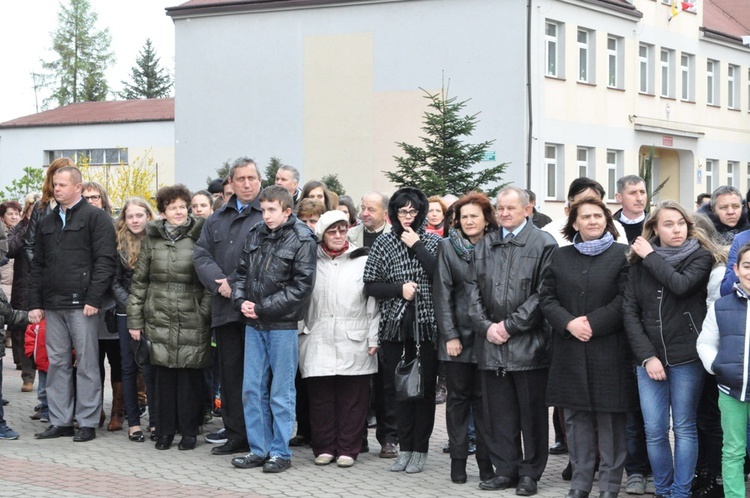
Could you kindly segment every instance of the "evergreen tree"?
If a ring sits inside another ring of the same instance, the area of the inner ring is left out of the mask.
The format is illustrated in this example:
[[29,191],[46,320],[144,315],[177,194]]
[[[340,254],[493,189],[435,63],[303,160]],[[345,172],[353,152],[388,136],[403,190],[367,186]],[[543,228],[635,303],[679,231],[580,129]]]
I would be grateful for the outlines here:
[[131,67],[131,75],[132,83],[122,82],[125,88],[119,95],[125,99],[142,99],[165,98],[170,96],[171,91],[173,84],[171,77],[165,68],[160,66],[160,60],[157,56],[150,39],[147,39],[143,48],[136,59],[136,66]]
[[214,178],[210,177],[207,177],[206,182],[208,187],[213,182],[215,178],[218,178],[223,181],[229,174],[229,169],[230,171],[232,161],[228,158],[220,167],[216,169],[217,176]]
[[23,199],[28,193],[36,191],[41,192],[45,176],[45,171],[41,168],[37,168],[29,166],[23,168],[24,174],[21,178],[12,180],[11,185],[5,187],[7,194],[6,198],[9,200],[23,201]]
[[275,177],[278,170],[283,164],[282,160],[276,157],[272,157],[269,162],[265,170],[262,181],[262,187],[265,188],[271,186],[275,184]]
[[424,147],[415,146],[402,142],[396,143],[405,153],[404,157],[393,156],[398,166],[395,172],[384,172],[389,179],[399,187],[410,186],[418,188],[428,195],[463,194],[473,190],[480,191],[489,184],[496,185],[485,192],[492,197],[503,185],[497,185],[508,163],[504,163],[477,171],[472,170],[482,160],[485,153],[494,141],[487,141],[477,144],[467,144],[462,141],[462,137],[471,135],[478,123],[477,114],[462,117],[460,113],[468,101],[457,101],[455,97],[448,98],[446,89],[444,87],[439,94],[431,94],[423,89],[429,102],[429,109],[425,112],[423,130],[427,135],[421,138]]
[[342,184],[339,179],[337,174],[330,174],[322,177],[321,182],[325,184],[328,189],[333,192],[340,196],[345,195],[346,192]]
[[61,4],[58,14],[58,29],[53,32],[52,49],[57,55],[57,59],[49,62],[42,61],[42,67],[49,72],[47,85],[53,90],[51,96],[44,101],[45,105],[53,102],[60,106],[85,100],[105,100],[108,89],[104,76],[105,70],[114,63],[114,56],[110,49],[111,38],[108,29],[98,31],[95,26],[99,15],[91,9],[90,0],[70,0],[67,6]]

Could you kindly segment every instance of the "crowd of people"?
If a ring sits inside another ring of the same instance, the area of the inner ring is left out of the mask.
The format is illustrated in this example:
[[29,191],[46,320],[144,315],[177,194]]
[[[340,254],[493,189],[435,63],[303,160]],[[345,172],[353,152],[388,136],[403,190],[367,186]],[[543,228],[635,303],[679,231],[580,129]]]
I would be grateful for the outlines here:
[[[102,185],[85,181],[70,159],[60,158],[49,166],[41,195],[0,204],[2,280],[10,300],[0,295],[0,310],[12,341],[14,362],[22,372],[23,391],[31,391],[37,371],[39,405],[31,417],[51,424],[34,436],[43,439],[73,436],[73,442],[91,441],[107,420],[103,404],[106,359],[109,364],[113,400],[107,430],[127,429],[130,442],[154,441],[157,450],[168,450],[179,433],[178,450],[193,450],[207,414],[219,409],[225,427],[205,437],[215,455],[231,455],[234,467],[276,473],[290,469],[294,445],[311,444],[315,465],[353,466],[361,453],[369,451],[368,427],[375,423],[380,458],[393,459],[389,471],[415,474],[425,470],[441,383],[445,384],[450,480],[457,484],[467,483],[467,458],[475,453],[482,490],[514,489],[518,496],[533,496],[551,453],[569,453],[567,498],[588,498],[598,472],[599,498],[617,497],[626,473],[625,493],[675,497],[745,496],[744,465],[748,439],[750,355],[747,303],[750,292],[750,221],[744,196],[730,185],[697,198],[695,214],[671,199],[650,205],[644,180],[634,174],[618,179],[616,197],[622,208],[612,214],[600,183],[580,177],[569,186],[564,218],[553,220],[536,210],[533,192],[513,186],[502,187],[494,200],[477,191],[443,196],[404,186],[390,196],[373,190],[356,201],[334,193],[318,180],[301,185],[297,169],[280,166],[273,186],[261,189],[261,171],[251,158],[234,160],[227,177],[194,194],[181,184],[159,188],[155,195],[156,212],[147,200],[132,197],[116,210]],[[418,358],[423,387],[419,396],[403,397],[397,387],[399,364]],[[0,406],[0,440],[20,437],[5,421]],[[548,448],[549,407],[554,408],[555,445]]]

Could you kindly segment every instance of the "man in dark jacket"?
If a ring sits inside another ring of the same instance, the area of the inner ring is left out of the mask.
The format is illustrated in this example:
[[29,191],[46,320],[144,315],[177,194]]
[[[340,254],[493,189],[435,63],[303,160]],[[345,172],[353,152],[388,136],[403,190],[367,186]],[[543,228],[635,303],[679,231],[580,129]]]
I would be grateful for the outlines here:
[[[550,358],[548,351],[550,332],[539,308],[539,292],[543,274],[557,245],[552,236],[536,228],[531,221],[532,211],[528,195],[523,189],[511,186],[501,189],[497,199],[497,217],[502,229],[485,236],[475,245],[468,287],[470,308],[469,315],[478,334],[476,343],[478,364],[481,375],[483,400],[490,437],[488,441],[491,460],[496,470],[494,478],[479,483],[481,489],[496,490],[516,486],[516,495],[529,496],[537,493],[537,483],[547,464],[548,412],[544,402]],[[523,451],[521,447],[521,433],[523,437]]]
[[[82,178],[79,169],[68,165],[57,171],[53,178],[55,200],[58,204],[53,211],[40,220],[31,267],[29,294],[29,321],[36,323],[46,316],[47,322],[46,344],[50,363],[46,386],[50,412],[51,425],[44,431],[36,435],[39,440],[73,435],[73,418],[80,426],[74,437],[74,441],[81,442],[94,439],[102,407],[102,395],[98,361],[98,332],[100,321],[98,314],[102,304],[102,297],[110,287],[116,264],[116,246],[113,222],[105,211],[97,208],[82,200]],[[76,377],[72,378],[74,360],[71,344],[75,351]]]
[[291,453],[289,442],[294,429],[296,392],[294,380],[298,362],[297,322],[303,318],[308,307],[315,279],[317,247],[311,231],[292,214],[293,198],[284,187],[273,186],[265,189],[260,196],[264,222],[254,226],[248,234],[232,288],[232,297],[235,307],[246,317],[245,356],[243,387],[244,410],[250,453],[232,460],[233,465],[240,468],[263,467],[263,473],[282,473],[291,466]]
[[640,177],[636,175],[627,175],[617,180],[616,186],[617,190],[616,194],[616,199],[622,206],[620,210],[616,211],[613,215],[614,220],[619,221],[625,230],[628,242],[632,243],[637,237],[641,235],[646,216],[646,210],[648,206],[648,195],[646,190],[645,181]]
[[244,367],[245,325],[241,313],[235,310],[230,299],[232,282],[228,279],[239,264],[246,235],[254,225],[262,220],[260,204],[258,198],[261,188],[261,177],[259,169],[252,159],[243,157],[234,161],[229,170],[230,185],[235,194],[206,221],[194,249],[194,266],[201,283],[215,294],[212,303],[212,326],[215,332],[221,376],[221,411],[225,429],[206,436],[206,441],[223,444],[212,449],[210,454],[223,455],[249,451],[242,405],[242,383]]

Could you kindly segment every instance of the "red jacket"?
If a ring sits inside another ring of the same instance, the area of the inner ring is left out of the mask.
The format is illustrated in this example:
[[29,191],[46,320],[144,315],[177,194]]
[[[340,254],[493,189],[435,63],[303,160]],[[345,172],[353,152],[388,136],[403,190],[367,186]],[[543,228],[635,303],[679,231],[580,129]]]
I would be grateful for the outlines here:
[[29,324],[26,329],[25,334],[25,354],[29,357],[33,358],[36,364],[37,369],[42,371],[47,372],[49,367],[49,361],[46,346],[46,319],[43,319],[39,324]]

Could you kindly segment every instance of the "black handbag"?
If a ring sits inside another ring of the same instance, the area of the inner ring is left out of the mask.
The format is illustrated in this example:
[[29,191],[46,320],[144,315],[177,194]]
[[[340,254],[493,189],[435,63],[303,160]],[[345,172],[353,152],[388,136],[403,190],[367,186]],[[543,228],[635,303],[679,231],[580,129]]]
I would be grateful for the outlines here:
[[420,337],[418,317],[417,294],[415,294],[414,304],[415,312],[414,330],[415,348],[415,358],[408,362],[406,360],[406,339],[404,342],[401,358],[395,369],[395,399],[399,401],[406,401],[420,399],[424,398],[424,384],[422,364],[420,354]]
[[131,339],[131,349],[134,355],[136,364],[141,368],[150,365],[150,357],[151,341],[146,337],[145,331],[141,331],[141,340],[138,341]]

